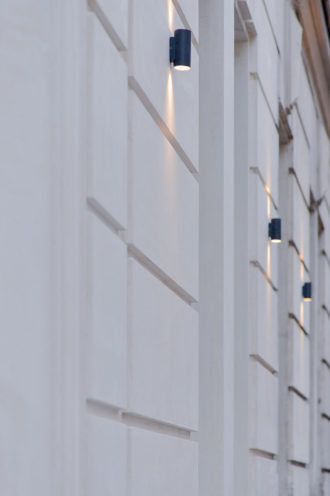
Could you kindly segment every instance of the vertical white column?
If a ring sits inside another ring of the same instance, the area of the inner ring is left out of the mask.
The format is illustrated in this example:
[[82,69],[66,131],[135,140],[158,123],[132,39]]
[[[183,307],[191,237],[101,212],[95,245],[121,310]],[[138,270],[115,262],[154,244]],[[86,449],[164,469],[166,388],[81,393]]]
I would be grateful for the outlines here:
[[249,147],[248,121],[249,117],[249,73],[248,62],[249,46],[247,42],[236,42],[235,47],[235,177],[234,202],[235,245],[234,249],[235,269],[235,305],[236,309],[234,325],[235,371],[235,444],[234,449],[235,471],[239,476],[235,478],[235,487],[234,492],[235,496],[239,496],[247,492],[249,463],[248,428],[249,423],[248,416],[249,364],[249,296],[248,292],[249,278],[249,258],[248,243],[249,225],[248,221],[249,213],[248,205],[249,199],[248,189],[249,175],[249,163],[248,159]]
[[199,461],[200,465],[200,495],[232,495],[234,488],[234,348],[234,159],[233,149],[234,127],[234,6],[232,0],[200,0],[200,7],[200,269],[200,447]]

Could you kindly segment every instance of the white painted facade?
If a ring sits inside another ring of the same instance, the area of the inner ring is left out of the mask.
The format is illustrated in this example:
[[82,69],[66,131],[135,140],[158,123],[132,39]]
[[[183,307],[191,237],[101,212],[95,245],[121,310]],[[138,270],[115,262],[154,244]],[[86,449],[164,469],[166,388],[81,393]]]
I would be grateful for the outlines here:
[[[0,289],[0,494],[6,496],[330,496],[330,125],[329,58],[322,61],[324,74],[314,73],[318,59],[310,54],[308,15],[319,2],[277,0],[102,0],[5,0],[0,13],[0,170],[1,266]],[[177,72],[169,64],[169,36],[181,26],[192,30],[192,70]],[[282,218],[282,244],[271,244],[268,238],[268,221]],[[302,301],[302,284],[312,281],[313,302]]]

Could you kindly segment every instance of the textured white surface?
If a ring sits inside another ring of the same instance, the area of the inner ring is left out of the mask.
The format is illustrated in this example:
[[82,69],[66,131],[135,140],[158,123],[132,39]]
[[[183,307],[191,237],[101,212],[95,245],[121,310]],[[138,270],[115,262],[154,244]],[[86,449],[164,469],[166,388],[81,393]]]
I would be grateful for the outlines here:
[[310,494],[309,479],[309,475],[308,468],[296,466],[290,466],[291,475],[292,479],[292,496],[309,496]]
[[250,440],[249,447],[253,449],[257,449],[265,451],[272,454],[276,454],[278,449],[277,422],[278,400],[278,379],[260,364],[251,359],[250,368],[250,396],[249,407],[250,429]]
[[133,92],[130,96],[131,122],[131,131],[130,135],[131,157],[129,173],[130,191],[129,230],[128,235],[129,241],[133,244],[149,259],[194,298],[198,299],[198,184],[153,121]]
[[250,354],[258,355],[275,370],[278,370],[278,298],[277,294],[272,288],[260,271],[255,267],[250,267],[250,302],[251,308],[250,319]]
[[292,357],[289,361],[289,385],[292,386],[307,398],[309,397],[310,367],[310,340],[295,322],[292,322],[289,329],[289,342],[291,357]]
[[87,482],[87,496],[126,496],[127,478],[127,427],[119,423],[105,418],[92,416],[87,419],[87,429],[88,433],[87,450],[87,473],[85,474]]
[[140,0],[132,0],[132,7],[133,18],[132,32],[131,73],[146,95],[152,105],[165,123],[193,164],[196,169],[198,168],[198,57],[194,46],[191,50],[192,64],[191,71],[177,71],[169,67],[169,38],[175,29],[184,27],[176,14],[172,16],[172,11],[164,0],[145,0],[142,9]]
[[309,463],[309,438],[310,434],[309,423],[309,404],[294,392],[290,392],[289,399],[290,408],[289,409],[290,414],[289,421],[289,434],[290,438],[289,443],[289,459],[295,461],[303,463]]
[[129,477],[129,481],[131,488],[131,496],[197,496],[198,492],[198,479],[197,446],[195,442],[151,432],[130,428],[129,433],[130,458],[131,462]]
[[129,407],[132,411],[173,424],[179,425],[192,429],[197,429],[198,409],[198,313],[132,259],[129,264],[129,292],[130,340],[129,344],[130,354],[130,376]]
[[121,226],[126,227],[127,207],[127,178],[126,174],[127,162],[127,67],[122,57],[95,16],[90,13],[88,22],[89,58],[88,70],[89,74],[89,112],[88,116],[89,170],[89,179],[88,194],[100,203],[107,211]]
[[88,392],[91,398],[119,406],[124,406],[126,402],[126,313],[127,291],[127,269],[126,248],[122,241],[105,225],[90,212],[89,217],[89,267],[88,290],[90,298],[88,329],[88,348],[87,353],[88,359],[87,370],[89,371]]
[[261,457],[250,454],[249,461],[250,480],[249,491],[249,496],[254,496],[258,495],[277,496],[278,494],[278,486],[277,465],[276,461]]

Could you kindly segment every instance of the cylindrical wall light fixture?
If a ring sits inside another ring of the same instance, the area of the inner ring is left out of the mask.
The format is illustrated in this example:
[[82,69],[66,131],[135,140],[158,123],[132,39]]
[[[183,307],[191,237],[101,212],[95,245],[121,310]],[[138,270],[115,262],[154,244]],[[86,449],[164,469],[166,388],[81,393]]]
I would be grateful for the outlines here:
[[311,301],[312,299],[312,283],[310,282],[305,282],[302,288],[302,292],[303,298],[305,301]]
[[170,63],[173,63],[173,67],[178,70],[189,70],[191,67],[191,31],[187,29],[177,29],[174,33],[174,37],[170,37]]
[[281,219],[277,218],[273,219],[272,218],[269,224],[268,229],[268,233],[269,237],[273,243],[280,243],[281,241]]

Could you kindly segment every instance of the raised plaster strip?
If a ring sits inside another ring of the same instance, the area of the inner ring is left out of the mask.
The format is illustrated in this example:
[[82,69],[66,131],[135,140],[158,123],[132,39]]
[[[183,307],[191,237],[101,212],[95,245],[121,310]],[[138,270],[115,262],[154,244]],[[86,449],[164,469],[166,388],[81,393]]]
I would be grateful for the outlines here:
[[295,100],[294,105],[295,107],[297,112],[300,124],[302,128],[303,132],[308,148],[310,149],[311,147],[303,122],[301,115],[299,111],[299,108],[297,103]]
[[293,386],[288,386],[288,390],[292,392],[298,396],[303,400],[308,402],[308,398],[296,388]]
[[187,429],[183,428],[170,424],[157,420],[146,417],[130,412],[122,412],[122,421],[125,425],[163,434],[179,438],[190,439],[191,431]]
[[274,375],[277,374],[277,371],[266,361],[259,355],[257,354],[250,354],[250,358],[254,359],[257,362],[272,374]]
[[299,180],[294,168],[292,167],[290,167],[289,170],[289,174],[292,174],[294,177],[297,183],[299,189],[303,198],[305,204],[309,212],[311,212],[310,206],[308,201],[307,200],[305,196]]
[[258,176],[267,194],[271,200],[272,203],[276,211],[277,209],[278,211],[278,207],[270,191],[270,189],[268,185],[266,183],[263,177],[259,168],[257,167],[250,167],[250,170]]
[[198,172],[196,168],[184,151],[181,146],[176,139],[160,116],[155,108],[148,98],[146,94],[142,89],[133,76],[130,76],[128,79],[129,88],[133,90],[140,100],[163,134],[173,147],[189,171],[198,182]]
[[253,448],[249,448],[251,449],[249,450],[252,455],[268,459],[273,460],[275,460],[275,454],[262,450]]
[[288,460],[288,461],[291,465],[296,466],[302,468],[307,468],[308,465],[305,463],[294,460]]
[[113,27],[104,13],[98,4],[96,0],[89,0],[88,4],[92,12],[94,13],[117,49],[118,51],[123,52],[127,50],[127,49],[123,43]]
[[278,133],[279,131],[279,129],[277,121],[274,115],[271,107],[266,94],[265,90],[259,77],[258,73],[251,72],[250,74],[253,79],[257,80],[265,100],[267,106],[272,117],[273,122],[277,131]]
[[289,240],[288,244],[295,249],[296,252],[298,256],[301,263],[303,264],[306,271],[307,272],[309,273],[309,269],[308,269],[306,264],[296,244],[293,240]]
[[134,258],[138,263],[144,267],[158,279],[162,282],[177,295],[190,306],[196,310],[196,306],[193,306],[192,303],[196,303],[196,299],[188,293],[172,279],[137,248],[132,244],[128,244],[128,252],[130,256]]
[[302,325],[299,320],[293,313],[289,313],[288,315],[298,326],[304,333],[307,336],[309,336],[309,334],[305,328]]
[[250,264],[257,268],[262,274],[266,280],[270,285],[274,291],[278,291],[278,289],[274,284],[262,266],[258,261],[253,260],[249,262],[251,263]]
[[106,418],[120,422],[121,420],[121,410],[119,407],[108,404],[98,400],[90,399],[92,398],[87,398],[86,403],[86,409],[89,414]]
[[125,230],[123,226],[115,220],[113,216],[96,200],[94,198],[88,197],[86,202],[87,204],[87,208],[107,226],[113,232],[117,235],[122,239],[123,238],[123,234]]

